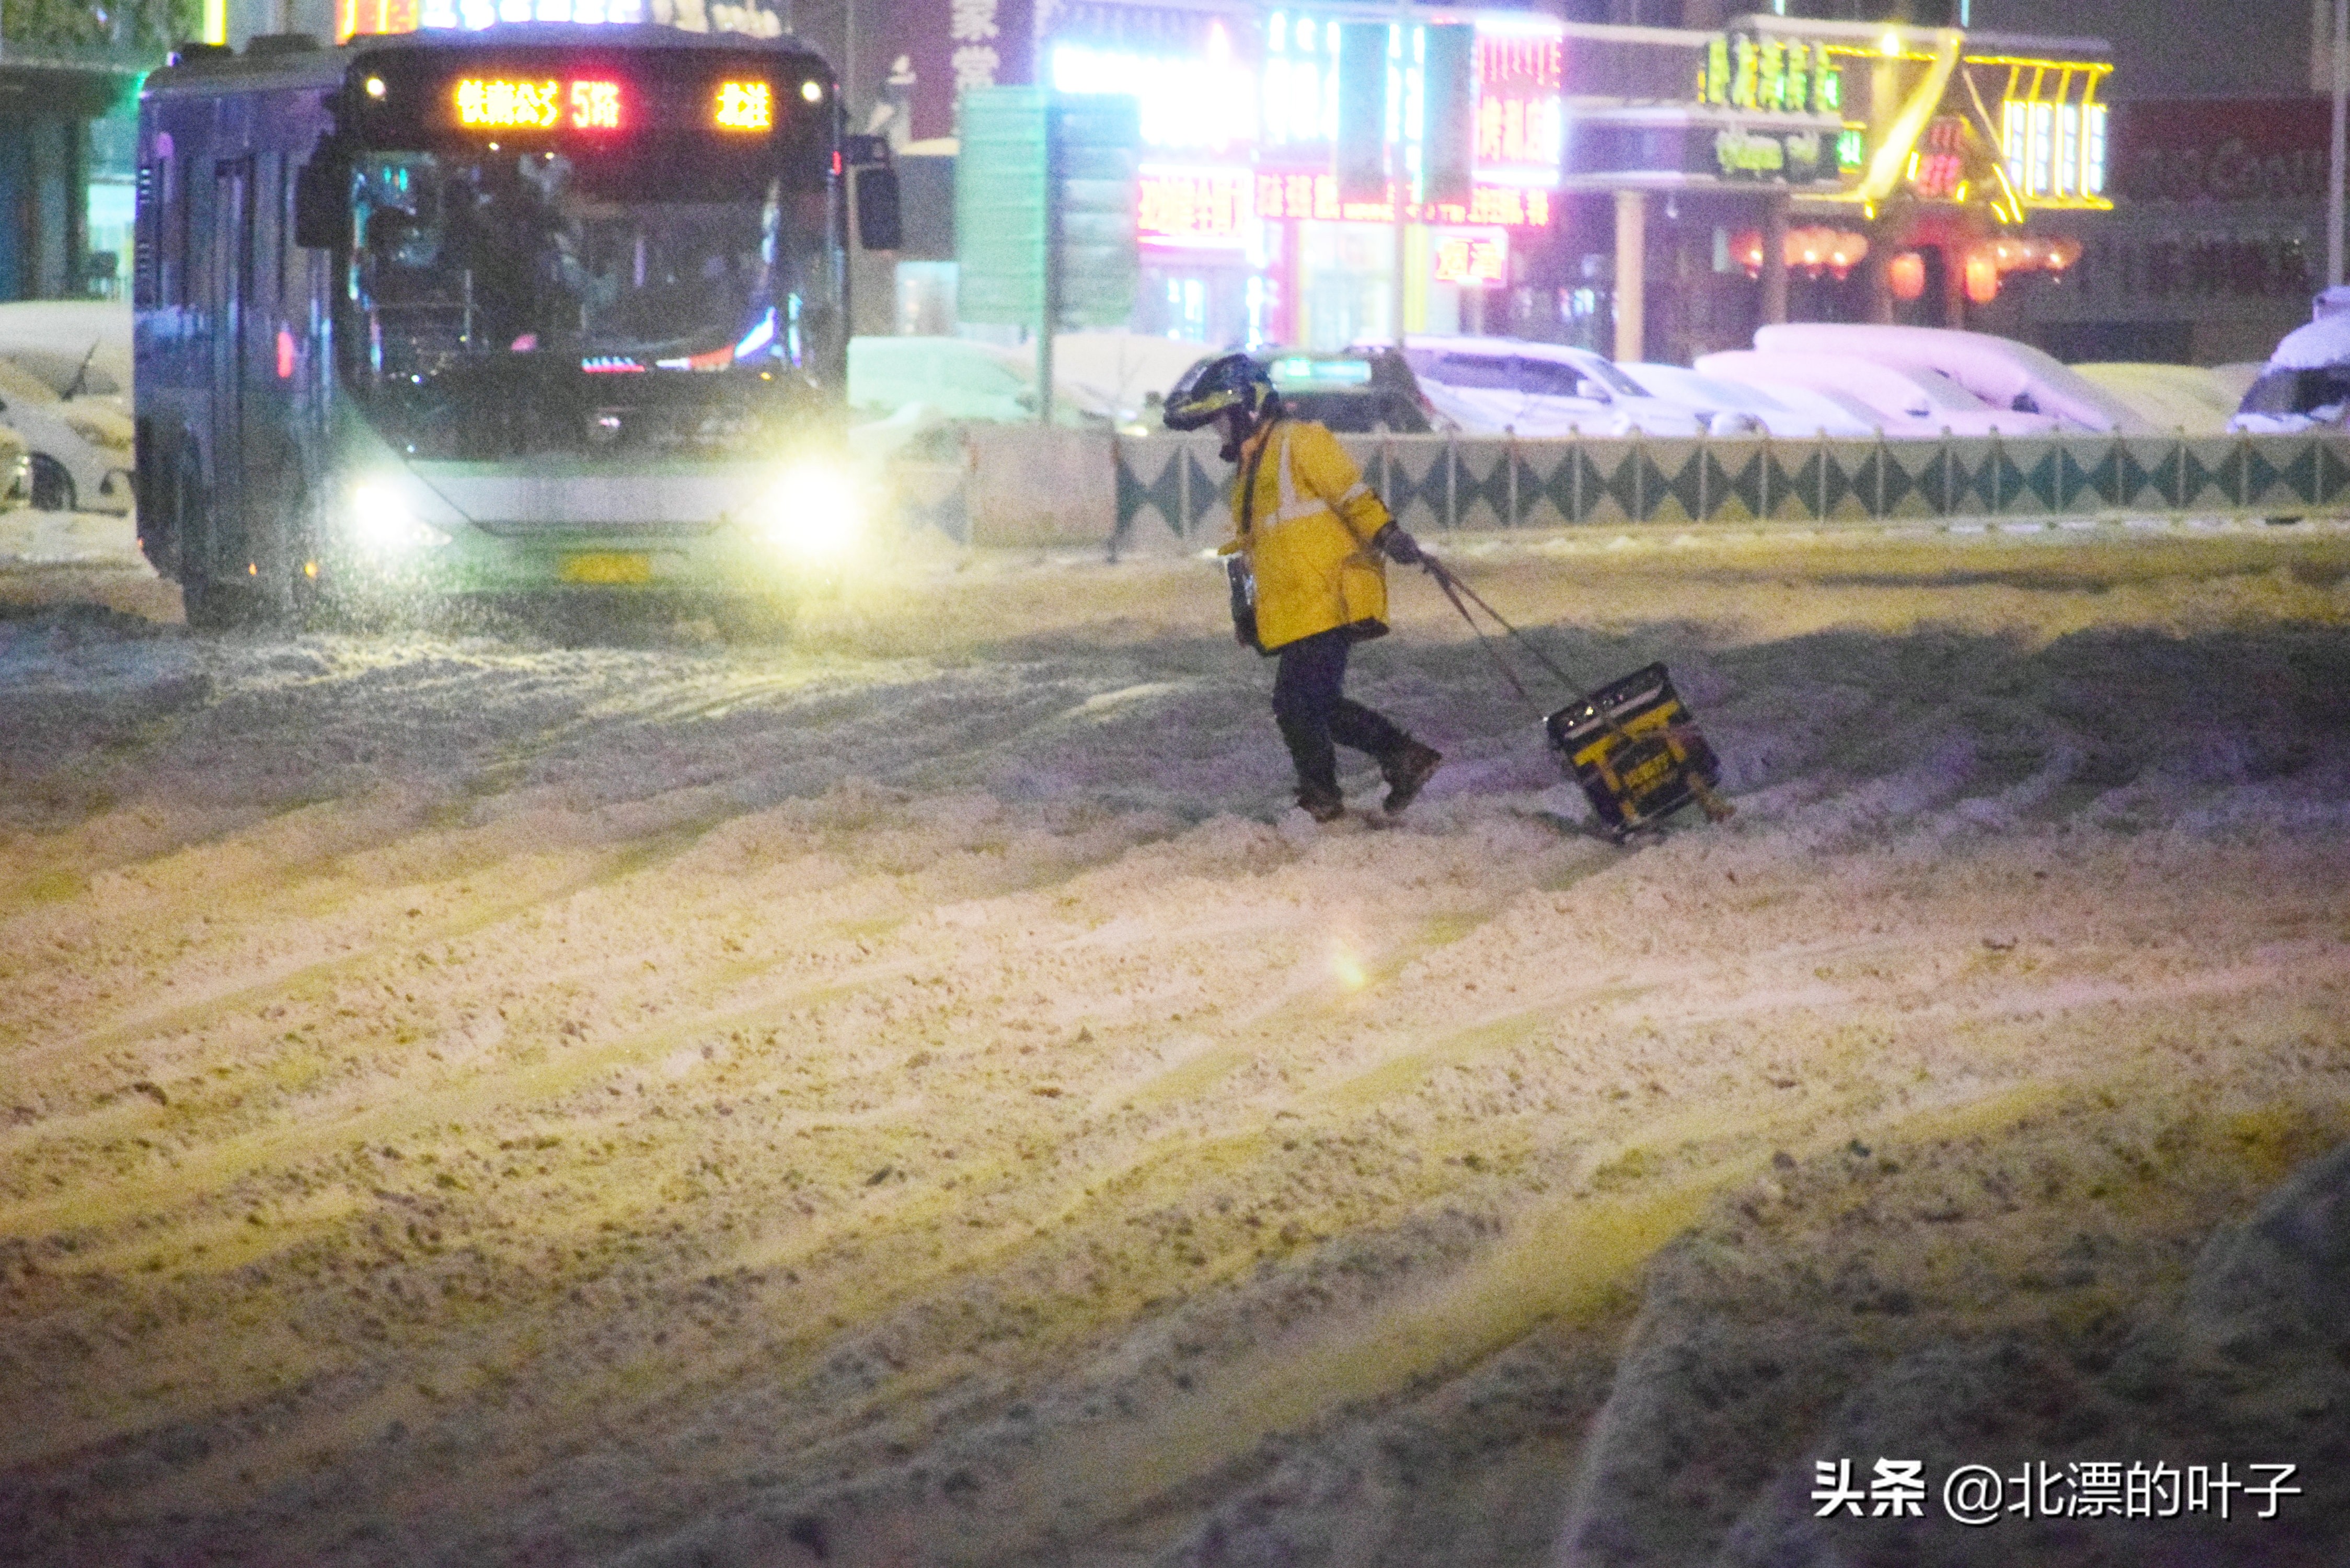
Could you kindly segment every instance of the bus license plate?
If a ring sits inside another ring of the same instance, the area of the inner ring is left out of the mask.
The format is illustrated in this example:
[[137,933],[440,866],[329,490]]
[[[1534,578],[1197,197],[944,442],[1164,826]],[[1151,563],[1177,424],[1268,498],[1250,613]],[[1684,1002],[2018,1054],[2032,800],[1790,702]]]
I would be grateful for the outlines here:
[[560,576],[565,582],[607,585],[650,583],[653,576],[651,556],[642,553],[588,553],[567,556],[561,564]]

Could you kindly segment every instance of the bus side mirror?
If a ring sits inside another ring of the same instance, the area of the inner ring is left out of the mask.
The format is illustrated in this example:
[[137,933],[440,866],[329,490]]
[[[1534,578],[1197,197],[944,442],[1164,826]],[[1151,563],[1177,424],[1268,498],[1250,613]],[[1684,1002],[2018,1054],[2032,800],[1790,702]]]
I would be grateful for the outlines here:
[[347,172],[333,164],[315,161],[303,164],[296,174],[294,238],[298,246],[312,249],[338,249],[349,242],[351,226]]
[[886,165],[860,168],[854,174],[859,246],[868,251],[895,251],[902,243],[899,190],[896,168]]

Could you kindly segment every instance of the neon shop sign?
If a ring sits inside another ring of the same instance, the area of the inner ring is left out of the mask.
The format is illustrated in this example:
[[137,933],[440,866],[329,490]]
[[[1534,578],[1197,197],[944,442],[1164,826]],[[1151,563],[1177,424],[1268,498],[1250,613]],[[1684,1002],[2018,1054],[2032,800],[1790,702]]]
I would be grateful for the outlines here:
[[1733,31],[1710,39],[1699,74],[1698,99],[1700,103],[1752,111],[1840,115],[1843,102],[1841,74],[1831,63],[1827,46]]

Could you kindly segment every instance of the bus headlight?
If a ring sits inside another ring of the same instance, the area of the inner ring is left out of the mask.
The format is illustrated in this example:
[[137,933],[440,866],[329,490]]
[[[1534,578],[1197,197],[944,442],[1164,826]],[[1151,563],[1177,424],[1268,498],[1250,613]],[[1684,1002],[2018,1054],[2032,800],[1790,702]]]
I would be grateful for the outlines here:
[[841,557],[855,545],[862,530],[862,509],[857,485],[845,467],[812,461],[788,469],[761,501],[754,526],[764,538],[795,556],[816,561]]
[[349,516],[354,541],[363,549],[380,554],[402,554],[419,547],[442,546],[452,542],[450,534],[421,521],[393,487],[380,482],[365,482],[351,492]]

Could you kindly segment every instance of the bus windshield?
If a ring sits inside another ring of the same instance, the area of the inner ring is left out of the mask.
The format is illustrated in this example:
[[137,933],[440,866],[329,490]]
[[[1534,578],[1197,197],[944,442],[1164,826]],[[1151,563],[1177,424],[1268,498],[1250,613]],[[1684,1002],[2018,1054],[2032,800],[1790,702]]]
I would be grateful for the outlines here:
[[339,330],[345,379],[385,437],[413,456],[478,459],[608,451],[706,455],[761,452],[767,424],[814,394],[839,391],[846,329],[830,194],[739,163],[661,171],[639,160],[577,160],[564,151],[408,151],[365,154],[353,168],[354,239]]

